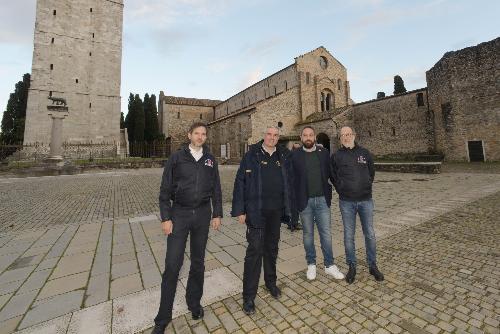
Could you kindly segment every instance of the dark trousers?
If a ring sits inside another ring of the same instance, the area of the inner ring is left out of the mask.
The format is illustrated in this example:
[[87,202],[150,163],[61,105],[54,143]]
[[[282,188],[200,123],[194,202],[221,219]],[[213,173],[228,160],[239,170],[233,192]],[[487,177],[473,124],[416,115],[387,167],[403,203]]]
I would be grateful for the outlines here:
[[282,209],[277,210],[262,210],[262,216],[266,226],[263,228],[254,228],[248,225],[246,235],[248,245],[244,262],[243,293],[244,300],[254,300],[256,296],[261,272],[262,262],[264,267],[264,279],[267,287],[272,287],[276,285],[277,276],[276,275],[276,264],[278,252],[278,245],[280,238],[280,227],[281,223]]
[[190,234],[190,253],[191,263],[186,291],[186,303],[190,311],[197,311],[200,306],[200,302],[203,292],[205,266],[204,265],[205,250],[208,237],[209,228],[211,217],[211,206],[208,204],[195,209],[176,208],[174,205],[173,214],[173,232],[167,237],[167,248],[165,262],[165,270],[162,275],[160,307],[157,315],[154,321],[157,324],[168,324],[172,319],[172,311],[179,273],[183,263],[184,255],[188,234]]

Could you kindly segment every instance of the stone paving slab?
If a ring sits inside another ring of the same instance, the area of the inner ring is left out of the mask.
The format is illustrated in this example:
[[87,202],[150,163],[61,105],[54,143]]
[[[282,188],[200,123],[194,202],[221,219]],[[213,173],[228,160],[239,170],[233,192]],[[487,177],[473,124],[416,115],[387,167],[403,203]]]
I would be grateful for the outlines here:
[[[384,282],[377,282],[368,274],[365,265],[360,264],[356,282],[350,286],[344,281],[334,282],[320,272],[316,281],[307,281],[304,271],[279,279],[283,296],[277,301],[260,289],[256,301],[257,313],[249,318],[241,312],[242,298],[238,294],[211,305],[204,311],[211,316],[195,323],[186,315],[176,318],[165,333],[376,333],[406,333],[417,334],[440,333],[499,333],[499,320],[500,291],[498,286],[500,245],[498,241],[500,234],[500,191],[488,197],[405,230],[379,241],[378,254],[379,264],[387,277]],[[358,249],[357,257],[362,259],[364,251]]]
[[[47,216],[48,225],[40,225],[21,231],[11,227],[9,232],[0,233],[0,319],[4,319],[0,326],[13,328],[51,319],[64,314],[61,309],[36,315],[37,301],[55,298],[75,311],[83,307],[97,306],[104,302],[151,288],[157,288],[160,282],[166,246],[165,237],[161,234],[157,212],[148,213],[145,208],[143,215],[81,221],[59,221],[57,216]],[[378,173],[375,185],[375,229],[379,240],[387,238],[470,203],[500,190],[498,175],[482,174],[422,175],[410,174]],[[227,216],[231,206],[227,202],[224,206],[225,218],[220,232],[211,231],[207,245],[206,266],[208,271],[226,268],[241,281],[244,252],[246,246],[245,228]],[[53,197],[63,194],[72,197],[71,188],[80,196],[79,186],[97,192],[99,198],[114,198],[89,176],[60,178],[33,178],[30,183],[17,180],[10,180],[14,190],[23,192],[23,187],[50,187]],[[301,233],[291,233],[283,227],[278,264],[278,279],[304,271],[305,264]],[[97,179],[108,179],[119,188],[113,196],[117,196],[123,186],[139,178],[144,179],[137,193],[150,192],[142,200],[141,208],[151,207],[150,201],[157,203],[157,189],[150,184],[158,181],[160,176],[153,170],[116,174],[110,173],[94,175]],[[342,229],[336,196],[332,208],[334,253],[339,265],[343,252]],[[80,211],[93,210],[94,201],[81,201],[75,206],[67,209],[66,217],[71,216],[71,210],[76,209]],[[185,281],[189,267],[189,249],[187,249],[180,279]],[[316,234],[318,262],[320,272],[322,259],[318,237]],[[0,226],[4,227],[2,212],[11,210],[0,203]],[[77,284],[70,279],[74,275],[85,276],[85,280]],[[358,248],[364,246],[360,228],[356,240]],[[22,304],[22,295],[32,292],[32,299]],[[114,210],[108,205],[100,205],[110,212]],[[51,188],[56,182],[62,189]],[[124,204],[116,200],[111,206]],[[225,185],[233,181],[223,180]],[[69,284],[56,284],[65,281]],[[27,304],[29,309],[22,308]]]

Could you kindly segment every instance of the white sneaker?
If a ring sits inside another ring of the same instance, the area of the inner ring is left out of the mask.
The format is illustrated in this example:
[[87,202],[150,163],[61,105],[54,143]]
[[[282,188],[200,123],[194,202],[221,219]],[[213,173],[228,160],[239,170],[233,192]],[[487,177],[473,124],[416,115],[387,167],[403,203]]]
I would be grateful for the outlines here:
[[316,265],[312,264],[313,265],[308,265],[307,273],[306,275],[308,280],[314,280],[316,277]]
[[344,279],[344,275],[341,273],[336,265],[333,265],[329,267],[325,267],[325,273],[332,276],[336,279],[339,280]]

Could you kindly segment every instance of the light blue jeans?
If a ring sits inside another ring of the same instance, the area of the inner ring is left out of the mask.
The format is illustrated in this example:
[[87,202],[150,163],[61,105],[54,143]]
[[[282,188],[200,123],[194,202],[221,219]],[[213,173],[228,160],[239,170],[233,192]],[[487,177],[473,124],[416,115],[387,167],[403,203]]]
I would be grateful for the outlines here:
[[309,198],[306,208],[300,213],[303,229],[303,240],[306,256],[306,260],[308,265],[316,264],[316,253],[314,243],[314,223],[317,226],[320,238],[320,242],[324,260],[325,267],[328,267],[334,264],[334,261],[332,247],[331,224],[331,216],[330,209],[327,204],[324,196],[320,197]]
[[376,265],[376,239],[373,224],[373,208],[374,210],[373,200],[364,201],[350,201],[340,200],[339,205],[344,227],[344,241],[347,264],[356,266],[355,234],[356,222],[356,214],[359,214],[362,230],[364,235],[367,263],[369,267]]

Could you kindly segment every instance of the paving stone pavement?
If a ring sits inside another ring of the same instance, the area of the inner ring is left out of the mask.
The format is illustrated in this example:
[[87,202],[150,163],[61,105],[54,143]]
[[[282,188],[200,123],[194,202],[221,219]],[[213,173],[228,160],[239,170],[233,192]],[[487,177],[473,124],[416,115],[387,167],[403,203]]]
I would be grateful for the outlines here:
[[[125,171],[62,177],[50,177],[19,179],[0,179],[0,298],[0,333],[10,333],[17,329],[35,333],[51,333],[59,331],[73,333],[88,333],[81,324],[99,314],[110,314],[95,323],[95,333],[127,333],[140,331],[149,326],[157,306],[166,245],[165,239],[159,228],[157,196],[161,173],[161,169],[151,170]],[[433,175],[378,173],[374,187],[376,208],[375,227],[378,240],[390,239],[403,231],[460,208],[468,203],[500,191],[500,179],[498,174],[470,174],[460,173]],[[210,231],[206,259],[207,279],[227,281],[226,286],[216,286],[208,293],[203,305],[215,305],[228,296],[238,303],[246,242],[245,229],[228,216],[230,206],[228,202],[224,206],[225,218],[220,232]],[[304,270],[305,264],[301,233],[291,233],[283,227],[278,262],[278,278],[287,286],[290,279]],[[204,322],[210,322],[199,328],[183,318],[187,324],[177,324],[177,332],[230,331],[234,329],[248,331],[281,332],[287,329],[256,323],[243,328],[229,307],[230,314],[209,313]],[[343,252],[342,231],[336,197],[332,206],[334,252],[341,265]],[[175,311],[179,316],[187,311],[182,297],[189,265],[189,249],[187,249]],[[234,166],[222,166],[221,172],[225,198],[229,200],[235,170]],[[363,246],[362,233],[357,232],[357,246]],[[321,280],[317,280],[312,286],[323,289]],[[318,246],[318,264],[323,260]],[[116,319],[128,319],[121,323]]]
[[[277,301],[264,290],[260,288],[256,302],[257,314],[247,317],[241,310],[242,299],[240,295],[232,296],[205,308],[205,318],[200,321],[192,321],[189,315],[176,317],[165,333],[399,333],[423,334],[434,333],[499,333],[500,311],[500,246],[498,242],[500,235],[500,191],[486,198],[392,235],[378,242],[378,262],[385,275],[385,281],[378,283],[367,273],[366,262],[358,266],[358,275],[354,284],[349,285],[344,281],[333,281],[321,271],[315,281],[308,281],[303,271],[281,278],[278,283],[284,295]],[[364,250],[358,250],[357,257],[364,258]],[[150,329],[141,333],[149,333]]]

